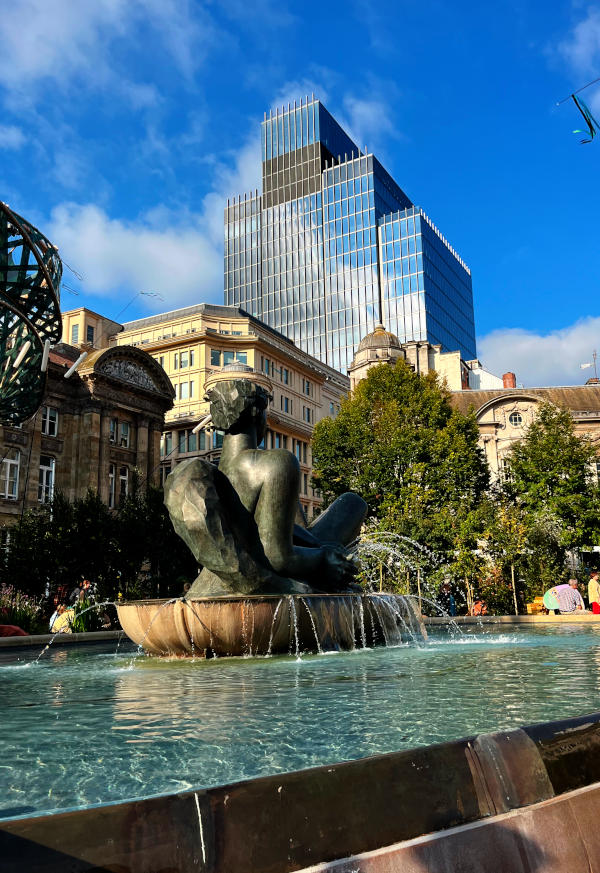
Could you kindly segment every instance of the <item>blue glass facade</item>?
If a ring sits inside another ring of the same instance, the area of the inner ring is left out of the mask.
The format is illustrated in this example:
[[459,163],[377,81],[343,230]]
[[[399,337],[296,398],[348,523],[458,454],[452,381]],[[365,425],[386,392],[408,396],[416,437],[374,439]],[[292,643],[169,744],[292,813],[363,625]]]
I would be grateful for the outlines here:
[[266,117],[262,125],[263,191],[229,201],[225,213],[225,304],[241,307],[291,338],[301,349],[345,373],[361,338],[380,320],[403,341],[426,340],[449,351],[460,350],[466,360],[476,357],[470,271],[419,207],[415,206],[371,153],[363,155],[319,101],[309,100]]

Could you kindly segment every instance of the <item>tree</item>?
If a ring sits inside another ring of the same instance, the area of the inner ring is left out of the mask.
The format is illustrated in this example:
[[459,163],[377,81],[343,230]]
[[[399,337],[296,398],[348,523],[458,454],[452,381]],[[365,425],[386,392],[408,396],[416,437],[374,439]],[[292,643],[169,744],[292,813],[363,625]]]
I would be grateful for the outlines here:
[[510,567],[515,597],[514,573],[517,566],[524,581],[524,594],[527,599],[540,595],[565,575],[565,558],[567,550],[598,542],[600,527],[597,510],[598,488],[592,475],[592,464],[596,453],[587,437],[576,434],[572,417],[569,411],[544,402],[522,439],[513,445],[507,457],[506,478],[500,485],[496,496],[498,508],[487,530],[488,549],[500,565]]
[[116,512],[110,510],[91,489],[86,496],[71,503],[60,492],[55,493],[52,503],[24,513],[20,520],[10,531],[10,540],[0,572],[0,580],[37,597],[60,589],[69,593],[83,575],[96,586],[99,600],[115,600],[119,593],[129,597],[140,597],[182,594],[183,579],[192,581],[197,573],[196,562],[186,546],[175,533],[163,502],[162,491],[153,487],[141,489],[134,481],[134,488]]
[[439,382],[435,372],[422,376],[415,374],[404,361],[398,361],[394,367],[384,364],[372,368],[349,397],[342,401],[340,412],[335,419],[325,419],[317,424],[313,438],[313,485],[322,491],[326,504],[345,491],[356,491],[367,501],[370,514],[386,529],[411,538],[435,550],[452,551],[454,538],[463,519],[478,503],[488,484],[488,470],[478,445],[478,430],[474,412],[464,415],[451,407],[449,393]]
[[565,549],[583,545],[591,545],[597,540],[600,530],[597,508],[598,490],[591,473],[595,452],[588,438],[576,434],[572,417],[569,411],[544,402],[522,440],[514,444],[508,456],[508,477],[502,489],[508,498],[517,503],[531,516],[541,512],[556,517],[562,526],[560,545]]
[[487,551],[499,567],[509,566],[514,610],[516,616],[519,612],[515,574],[515,568],[519,560],[523,557],[527,542],[527,527],[521,508],[514,504],[507,504],[499,501],[490,519],[485,535],[487,542]]

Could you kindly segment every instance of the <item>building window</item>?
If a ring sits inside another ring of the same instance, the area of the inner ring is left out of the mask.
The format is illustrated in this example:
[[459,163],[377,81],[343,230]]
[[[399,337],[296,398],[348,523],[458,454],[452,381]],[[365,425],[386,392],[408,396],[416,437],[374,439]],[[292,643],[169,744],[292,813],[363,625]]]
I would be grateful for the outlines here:
[[166,356],[162,355],[158,357],[158,362],[160,366],[164,368],[165,361],[165,357]]
[[187,368],[189,365],[189,351],[182,351],[179,356],[179,368]]
[[192,430],[188,431],[187,444],[187,448],[188,452],[195,452],[197,449],[197,436]]
[[510,466],[507,458],[500,458],[498,466],[498,473],[499,479],[503,482],[507,482],[511,480]]
[[264,373],[268,375],[270,374],[270,361],[269,359],[265,357],[266,358],[262,358],[262,368]]
[[121,501],[127,497],[128,491],[128,475],[129,471],[127,466],[121,466],[119,469],[119,500]]
[[77,324],[73,324],[71,328],[71,343],[73,344],[77,344],[79,340],[79,325]]
[[42,434],[50,436],[56,436],[58,432],[58,411],[55,407],[42,406],[42,410],[41,430]]
[[299,462],[303,461],[302,460],[302,443],[299,441],[294,441],[293,446],[293,450]]
[[161,456],[167,456],[171,454],[172,450],[173,435],[172,432],[166,432],[162,435],[161,442]]
[[303,492],[306,496],[308,493],[308,474],[304,472],[303,477]]
[[312,390],[312,385],[309,380],[305,379],[303,379],[303,393],[308,396],[311,396]]
[[161,486],[164,486],[165,481],[167,477],[171,471],[171,464],[165,464],[160,466],[160,476]]
[[86,342],[93,345],[94,341],[94,327],[90,325],[87,325],[86,330]]
[[18,496],[20,453],[17,449],[9,449],[0,466],[0,496],[12,500],[16,500]]
[[121,447],[129,448],[130,444],[130,424],[127,422],[121,422],[120,427],[120,443],[119,443]]
[[187,445],[186,432],[187,431],[183,430],[178,432],[178,452],[181,454],[186,452]]
[[211,359],[210,357],[211,366],[220,366],[221,360],[221,354],[220,350],[211,349]]
[[509,415],[509,421],[512,426],[517,427],[522,426],[523,419],[521,413],[517,412],[514,412]]
[[288,385],[289,383],[289,370],[286,368],[282,368],[280,372],[281,376],[281,380],[284,384]]
[[286,396],[282,395],[280,401],[281,399],[281,410],[286,413],[291,413],[292,404],[290,399]]
[[39,477],[38,492],[38,501],[42,503],[48,503],[52,500],[54,488],[55,466],[55,458],[50,456],[40,455]]
[[206,435],[204,430],[202,430],[199,434],[199,450],[201,451],[205,451],[206,449]]
[[115,498],[116,490],[115,492],[116,482],[116,467],[114,464],[110,464],[109,469],[109,487],[108,504],[109,508],[115,508]]
[[308,407],[303,407],[303,420],[308,423],[311,423],[312,417],[312,410]]
[[274,448],[278,448],[277,449],[281,448],[281,436],[279,433],[275,433],[274,436]]
[[118,424],[118,420],[115,418],[111,418],[110,423],[109,442],[115,444],[117,440]]
[[224,435],[223,431],[219,431],[215,430],[213,433],[213,437],[212,444],[213,448],[221,448],[223,444],[223,439]]

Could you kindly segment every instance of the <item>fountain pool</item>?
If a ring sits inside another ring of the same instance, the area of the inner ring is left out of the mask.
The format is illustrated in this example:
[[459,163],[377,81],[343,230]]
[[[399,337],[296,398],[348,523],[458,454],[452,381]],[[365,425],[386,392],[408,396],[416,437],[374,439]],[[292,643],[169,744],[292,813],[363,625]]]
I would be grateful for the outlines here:
[[214,785],[434,743],[476,733],[576,715],[600,709],[600,627],[563,624],[506,631],[470,629],[458,637],[437,628],[423,644],[309,656],[204,660],[156,658],[141,654],[131,644],[52,648],[36,663],[37,651],[0,650],[0,745],[2,749],[0,818],[28,815]]

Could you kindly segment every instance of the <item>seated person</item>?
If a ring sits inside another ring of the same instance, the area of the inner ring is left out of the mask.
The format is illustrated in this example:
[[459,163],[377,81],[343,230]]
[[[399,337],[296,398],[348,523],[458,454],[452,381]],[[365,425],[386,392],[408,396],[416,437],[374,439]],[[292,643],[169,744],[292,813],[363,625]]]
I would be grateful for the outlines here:
[[578,583],[576,579],[570,579],[568,583],[556,586],[545,593],[544,598],[544,604],[550,610],[559,610],[560,614],[569,614],[586,611],[583,599],[578,589]]
[[[249,593],[331,591],[352,589],[355,568],[346,547],[358,534],[368,507],[359,495],[347,493],[339,498],[307,528],[294,524],[298,514],[301,474],[298,459],[286,449],[258,450],[266,431],[266,410],[272,395],[254,377],[246,378],[233,371],[230,378],[217,381],[208,392],[213,423],[224,435],[218,471],[207,462],[195,459],[179,464],[168,478],[165,487],[165,500],[176,530],[188,544],[199,562],[225,583],[223,593],[229,590]],[[213,577],[211,586],[204,570],[190,591],[191,595],[216,594]]]

